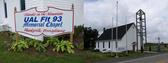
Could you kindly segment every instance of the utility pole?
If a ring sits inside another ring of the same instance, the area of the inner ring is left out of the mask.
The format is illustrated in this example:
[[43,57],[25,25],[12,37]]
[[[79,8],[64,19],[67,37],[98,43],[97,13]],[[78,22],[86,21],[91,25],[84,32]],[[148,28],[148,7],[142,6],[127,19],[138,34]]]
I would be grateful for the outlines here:
[[116,3],[116,44],[115,42],[116,46],[116,58],[118,58],[118,52],[117,54],[118,50],[118,0]]
[[162,51],[160,49],[160,37],[158,37],[158,52]]

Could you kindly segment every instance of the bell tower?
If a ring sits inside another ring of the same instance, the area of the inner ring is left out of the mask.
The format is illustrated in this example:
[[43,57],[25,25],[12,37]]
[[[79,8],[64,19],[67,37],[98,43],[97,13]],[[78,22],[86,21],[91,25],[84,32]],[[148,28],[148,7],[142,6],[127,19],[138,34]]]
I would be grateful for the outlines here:
[[[138,45],[139,41],[140,43],[141,49],[140,47],[142,53],[144,50],[144,43],[147,43],[147,39],[146,26],[146,17],[145,12],[140,9],[136,14],[136,25],[137,31],[136,29],[137,35],[136,33],[137,37],[137,44]],[[137,46],[137,50],[138,50],[138,46]]]

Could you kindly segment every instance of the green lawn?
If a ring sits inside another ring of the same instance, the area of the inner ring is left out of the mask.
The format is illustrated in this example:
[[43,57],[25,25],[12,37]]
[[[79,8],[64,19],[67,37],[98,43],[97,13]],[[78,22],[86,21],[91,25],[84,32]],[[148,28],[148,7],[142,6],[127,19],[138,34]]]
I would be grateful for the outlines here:
[[[92,62],[105,60],[112,59],[115,57],[115,53],[107,53],[95,52],[86,50],[84,51],[78,51],[74,54],[70,54],[56,55],[49,55],[45,53],[42,53],[32,54],[25,51],[20,53],[18,52],[8,51],[9,48],[7,48],[7,44],[9,43],[4,43],[4,41],[10,41],[9,37],[7,33],[0,33],[1,37],[0,38],[0,63],[92,63]],[[143,56],[144,54],[145,53],[134,52],[130,52],[127,54],[125,52],[117,54],[121,57],[134,57]],[[31,52],[30,50],[29,52]]]
[[0,63],[84,63],[84,62],[83,58],[77,55],[73,54],[70,55],[70,54],[65,55],[61,56],[55,56],[57,55],[52,56],[50,55],[40,54],[40,53],[36,55],[29,54],[25,52],[20,53],[8,51],[6,50],[8,49],[4,48],[2,42],[0,44]]
[[7,35],[9,34],[5,32],[1,32],[0,35],[1,35],[0,40],[0,63],[84,63],[84,58],[79,55],[73,54],[65,54],[61,56],[53,55],[47,55],[44,53],[32,54],[26,53],[28,52],[23,52],[19,53],[19,52],[8,51],[9,48],[7,48],[7,44],[9,44],[3,41],[10,41],[11,38]]
[[[151,46],[151,51],[157,52],[158,50],[158,44],[156,43],[149,43],[145,44],[145,50],[148,51],[149,51],[149,50]],[[168,44],[160,44],[160,48],[161,52],[168,52]]]
[[35,56],[25,54],[21,53],[14,53],[2,52],[4,53],[0,53],[0,63],[82,63],[85,61],[81,60],[83,59],[78,56],[66,56],[62,57],[48,56],[41,55]]
[[[99,52],[87,51],[79,51],[74,54],[65,54],[61,56],[55,55],[46,55],[45,53],[31,54],[30,54],[26,52],[20,52],[22,53],[9,51],[4,47],[4,45],[2,41],[0,43],[0,63],[93,63],[91,62],[106,60],[111,59],[115,57],[115,53],[103,53]],[[119,53],[119,56],[122,57],[135,57],[143,55],[144,54],[138,53],[140,52],[134,53],[136,52],[130,52],[129,54],[121,53]]]

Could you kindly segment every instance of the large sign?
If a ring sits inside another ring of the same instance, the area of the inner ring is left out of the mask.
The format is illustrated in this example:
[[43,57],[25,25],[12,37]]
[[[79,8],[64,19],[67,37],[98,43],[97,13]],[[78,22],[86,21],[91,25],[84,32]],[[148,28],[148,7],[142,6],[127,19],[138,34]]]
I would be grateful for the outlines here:
[[48,36],[58,35],[60,34],[69,33],[73,32],[74,22],[74,14],[73,7],[71,10],[61,9],[53,7],[48,7],[48,10],[44,11],[38,11],[36,7],[32,8],[31,8],[27,10],[19,12],[16,11],[14,15],[15,15],[15,31],[21,33],[27,34],[33,36],[39,36],[43,35]]

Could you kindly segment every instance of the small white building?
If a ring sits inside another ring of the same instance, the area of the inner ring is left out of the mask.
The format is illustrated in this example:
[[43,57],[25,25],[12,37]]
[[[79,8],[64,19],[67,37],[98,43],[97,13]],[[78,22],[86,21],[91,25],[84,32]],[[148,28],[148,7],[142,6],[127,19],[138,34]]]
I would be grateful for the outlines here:
[[[96,42],[96,47],[95,49],[100,51],[103,52],[121,52],[129,50],[133,50],[136,51],[137,49],[140,50],[140,43],[137,43],[136,38],[137,40],[136,35],[136,27],[134,23],[131,23],[124,25],[108,29],[104,29],[103,33],[101,34]],[[116,38],[116,28],[118,29],[118,33],[117,35],[118,37],[116,41]]]

